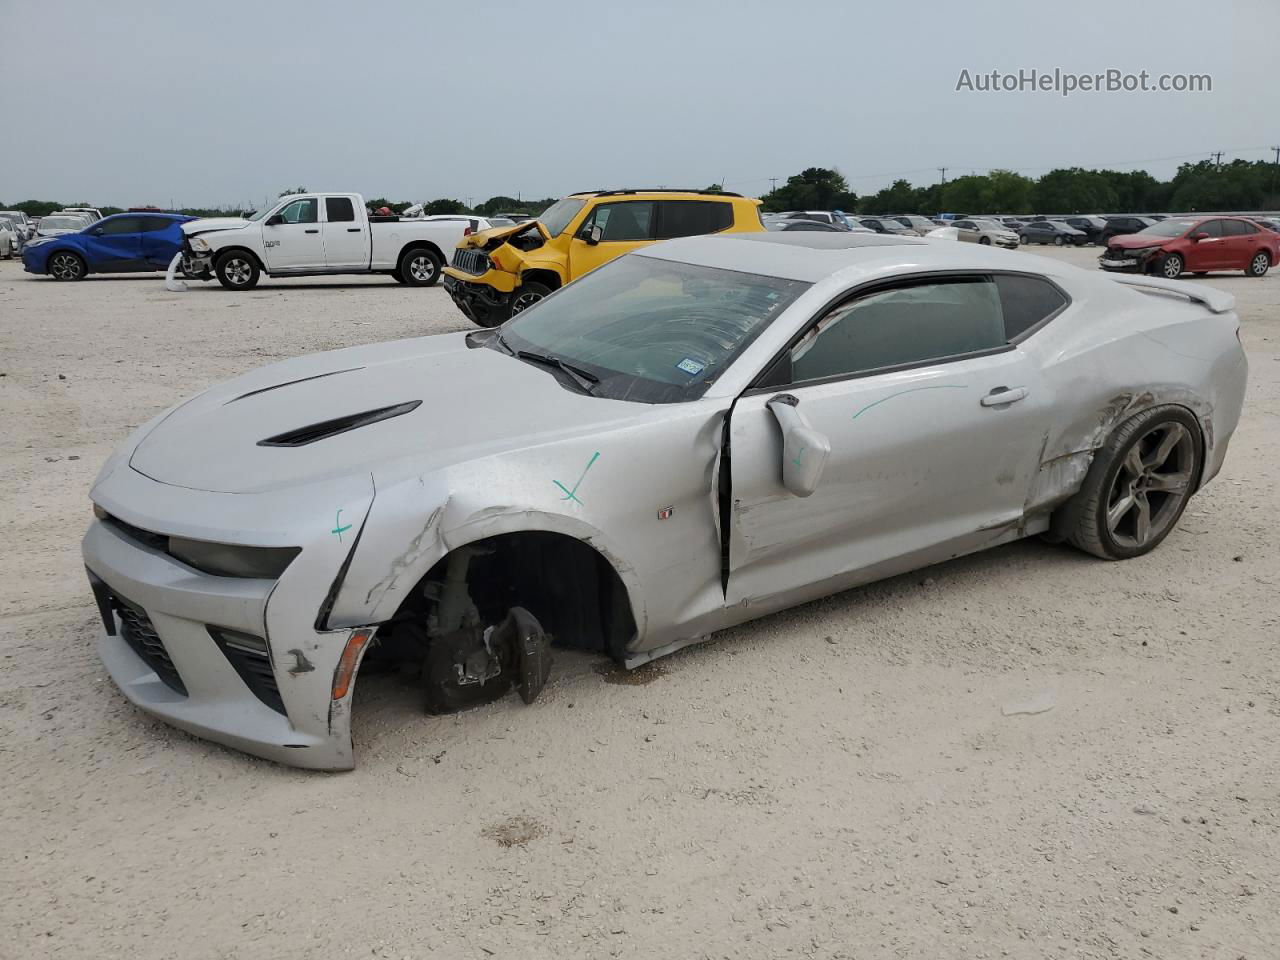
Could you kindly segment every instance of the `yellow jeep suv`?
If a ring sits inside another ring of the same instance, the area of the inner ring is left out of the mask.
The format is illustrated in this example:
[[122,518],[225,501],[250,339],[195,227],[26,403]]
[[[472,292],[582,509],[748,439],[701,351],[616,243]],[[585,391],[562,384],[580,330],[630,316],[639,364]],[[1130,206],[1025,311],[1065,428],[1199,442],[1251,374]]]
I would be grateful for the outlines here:
[[444,270],[444,285],[461,311],[481,327],[494,327],[571,281],[629,251],[666,239],[722,232],[760,232],[764,229],[757,209],[761,201],[731,193],[658,189],[650,190],[620,190],[577,193],[557,201],[537,219],[464,237],[454,252],[451,265]]

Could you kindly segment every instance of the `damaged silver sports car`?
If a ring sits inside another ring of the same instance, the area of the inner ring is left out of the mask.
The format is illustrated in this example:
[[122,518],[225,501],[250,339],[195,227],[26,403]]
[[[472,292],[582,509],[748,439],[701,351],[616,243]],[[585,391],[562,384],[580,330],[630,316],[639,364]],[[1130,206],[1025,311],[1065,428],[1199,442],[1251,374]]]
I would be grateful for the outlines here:
[[545,685],[555,645],[598,651],[631,668],[735,624],[848,587],[1038,534],[1114,561],[1155,548],[1176,524],[1190,497],[1219,471],[1242,407],[1247,371],[1231,295],[1193,284],[1090,272],[1027,254],[931,240],[798,232],[677,239],[626,255],[567,286],[499,328],[341,350],[286,361],[205,391],[143,425],[107,462],[91,492],[94,514],[82,551],[103,623],[99,652],[114,681],[136,706],[189,732],[286,764],[331,770],[354,765],[349,714],[361,660],[379,656],[419,674],[428,711],[446,712],[517,693],[528,703]]

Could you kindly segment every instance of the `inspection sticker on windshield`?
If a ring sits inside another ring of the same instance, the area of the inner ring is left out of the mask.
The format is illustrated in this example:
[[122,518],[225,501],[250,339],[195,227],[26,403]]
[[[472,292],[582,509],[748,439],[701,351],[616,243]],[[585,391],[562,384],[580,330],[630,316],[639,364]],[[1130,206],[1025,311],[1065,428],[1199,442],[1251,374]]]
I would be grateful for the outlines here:
[[696,360],[686,357],[676,364],[676,367],[682,371],[692,376],[696,376],[704,370],[706,365]]

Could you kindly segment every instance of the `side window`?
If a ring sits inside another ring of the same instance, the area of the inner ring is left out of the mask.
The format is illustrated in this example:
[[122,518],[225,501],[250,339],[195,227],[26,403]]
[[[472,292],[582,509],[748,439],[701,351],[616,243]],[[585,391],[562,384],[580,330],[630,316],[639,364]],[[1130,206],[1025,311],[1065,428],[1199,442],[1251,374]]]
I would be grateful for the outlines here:
[[730,203],[714,201],[686,201],[671,200],[658,202],[658,226],[656,239],[667,239],[708,234],[725,229],[732,225],[732,212]]
[[161,232],[176,222],[160,217],[144,217],[139,219],[141,220],[141,230],[144,232]]
[[318,204],[316,198],[302,198],[289,203],[286,207],[279,211],[279,215],[284,223],[292,224],[317,222]]
[[1224,236],[1223,220],[1210,220],[1194,228],[1191,232],[1196,233],[1202,232],[1213,238],[1218,238]]
[[142,232],[141,218],[133,217],[119,217],[103,221],[98,225],[102,231],[103,235],[118,235]]
[[1225,236],[1243,236],[1258,232],[1252,225],[1240,220],[1226,220],[1221,222],[1223,226]]
[[599,204],[595,209],[583,227],[588,231],[592,225],[602,227],[602,242],[641,241],[651,239],[654,205],[653,201],[630,201],[624,202]]
[[346,197],[329,197],[325,199],[326,215],[327,222],[333,223],[338,222],[353,222],[355,218],[354,206],[352,200]]
[[997,284],[986,278],[956,278],[870,293],[837,307],[813,325],[791,350],[792,382],[796,383],[958,356],[1003,346],[1007,340]]
[[974,225],[971,221],[965,220],[955,222],[955,227],[959,229],[975,229]]
[[1049,282],[1035,277],[1010,275],[996,275],[995,282],[999,293],[1003,316],[1005,339],[1012,342],[1029,329],[1064,307],[1069,302],[1064,294]]

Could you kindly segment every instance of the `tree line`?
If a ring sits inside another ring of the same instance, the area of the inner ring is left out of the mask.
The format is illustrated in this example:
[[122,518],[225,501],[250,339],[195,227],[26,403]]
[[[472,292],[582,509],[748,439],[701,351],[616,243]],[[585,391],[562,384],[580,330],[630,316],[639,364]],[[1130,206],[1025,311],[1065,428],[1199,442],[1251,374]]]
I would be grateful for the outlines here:
[[917,186],[901,178],[876,193],[858,198],[838,170],[811,167],[787,179],[786,183],[761,197],[764,211],[804,209],[835,209],[866,214],[920,214],[932,216],[943,212],[1005,214],[1040,212],[1058,214],[1089,214],[1105,212],[1137,212],[1256,211],[1280,209],[1280,165],[1271,162],[1237,160],[1221,165],[1208,160],[1181,165],[1171,180],[1161,181],[1145,171],[1092,170],[1077,167],[1055,169],[1036,179],[1008,170],[997,170],[958,177],[949,182]]
[[[1052,213],[1246,211],[1280,210],[1280,164],[1239,159],[1221,165],[1208,160],[1180,165],[1172,179],[1163,182],[1145,171],[1092,170],[1078,167],[1055,169],[1036,179],[1001,168],[919,187],[902,178],[875,193],[859,197],[837,169],[809,167],[761,197],[763,211],[834,209],[865,214],[922,214],[930,217],[942,212],[995,214]],[[500,194],[470,208],[458,199],[439,198],[424,205],[427,215],[472,214],[488,217],[505,211],[538,215],[558,198],[526,200]],[[29,200],[0,205],[0,209],[19,209],[36,218],[70,206],[94,206],[90,203]],[[173,212],[196,216],[228,216],[247,212],[237,208],[182,208]],[[379,197],[366,201],[373,210],[385,206],[399,214],[415,202],[393,201]],[[119,206],[104,205],[96,207],[105,215],[124,212]],[[706,191],[721,192],[721,184],[711,184]],[[304,188],[290,188],[280,193],[306,192]]]

